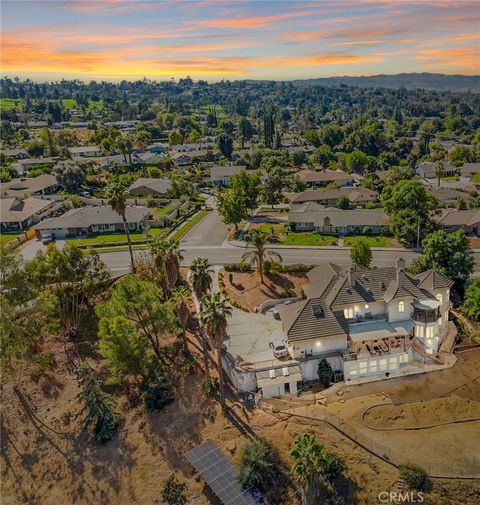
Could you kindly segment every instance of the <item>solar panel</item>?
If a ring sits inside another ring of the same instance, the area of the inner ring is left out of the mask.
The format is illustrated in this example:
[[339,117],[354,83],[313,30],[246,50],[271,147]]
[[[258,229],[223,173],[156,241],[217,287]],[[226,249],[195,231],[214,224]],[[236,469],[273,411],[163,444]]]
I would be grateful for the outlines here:
[[185,457],[200,474],[214,493],[224,505],[259,505],[265,502],[256,498],[250,491],[243,488],[236,479],[234,466],[230,459],[225,455],[215,442],[208,440],[186,453]]

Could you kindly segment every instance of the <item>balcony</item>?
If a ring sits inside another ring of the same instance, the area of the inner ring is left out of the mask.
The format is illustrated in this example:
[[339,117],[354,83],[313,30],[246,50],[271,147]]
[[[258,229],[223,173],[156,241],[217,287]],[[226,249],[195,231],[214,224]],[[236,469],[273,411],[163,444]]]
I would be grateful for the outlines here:
[[441,316],[437,313],[426,313],[418,312],[418,313],[414,311],[412,318],[415,322],[420,323],[434,323],[438,321],[440,317]]
[[420,323],[436,323],[440,317],[440,302],[435,299],[427,299],[422,301],[416,300],[413,304],[413,311],[412,318],[415,322]]

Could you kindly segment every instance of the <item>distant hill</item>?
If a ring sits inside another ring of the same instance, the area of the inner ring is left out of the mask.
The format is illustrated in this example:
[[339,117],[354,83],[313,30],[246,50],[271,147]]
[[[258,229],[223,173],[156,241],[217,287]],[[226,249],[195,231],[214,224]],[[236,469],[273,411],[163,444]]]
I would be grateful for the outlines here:
[[433,73],[403,73],[395,75],[381,75],[352,77],[346,76],[342,77],[320,78],[300,80],[293,81],[294,84],[309,85],[317,85],[328,86],[343,85],[374,88],[386,88],[397,89],[403,87],[409,89],[425,89],[441,91],[465,91],[480,92],[480,75],[471,76],[465,75],[448,75]]

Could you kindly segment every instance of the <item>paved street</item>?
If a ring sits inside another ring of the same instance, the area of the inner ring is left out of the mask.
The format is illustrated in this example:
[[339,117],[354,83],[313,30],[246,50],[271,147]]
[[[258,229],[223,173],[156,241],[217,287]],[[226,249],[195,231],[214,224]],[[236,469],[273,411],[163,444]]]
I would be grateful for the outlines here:
[[182,240],[182,244],[187,242],[189,246],[221,246],[226,239],[228,234],[228,228],[221,220],[217,210],[214,209],[192,229],[186,234]]

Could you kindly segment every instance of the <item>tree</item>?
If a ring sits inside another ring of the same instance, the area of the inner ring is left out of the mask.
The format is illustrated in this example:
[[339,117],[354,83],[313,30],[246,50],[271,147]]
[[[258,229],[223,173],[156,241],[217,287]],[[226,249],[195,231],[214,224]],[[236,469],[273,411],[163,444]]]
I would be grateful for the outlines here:
[[468,287],[465,292],[465,296],[464,303],[462,309],[464,313],[476,321],[480,323],[480,277],[477,277]]
[[66,189],[72,191],[76,191],[84,184],[86,179],[85,175],[85,171],[80,166],[75,163],[71,161],[61,161],[54,166],[53,171],[57,179],[58,184],[62,186]]
[[435,164],[435,174],[437,178],[437,186],[440,187],[441,183],[441,179],[443,175],[444,168],[444,164],[443,160],[437,160]]
[[287,184],[286,175],[284,171],[281,167],[275,167],[267,170],[267,177],[264,183],[263,187],[263,191],[264,201],[268,204],[272,206],[281,202],[283,196],[283,192]]
[[337,201],[337,205],[340,209],[344,209],[345,210],[350,208],[350,201],[348,197],[344,195],[340,195],[340,196]]
[[188,306],[188,302],[190,298],[190,290],[185,286],[177,286],[172,292],[172,297],[175,302],[176,312],[182,332],[182,340],[184,352],[185,356],[189,354],[186,336],[186,329],[190,313]]
[[172,360],[163,343],[168,342],[168,337],[175,333],[177,328],[177,320],[169,302],[162,302],[162,291],[151,282],[140,280],[133,275],[128,275],[118,283],[112,293],[110,300],[96,307],[97,316],[101,319],[100,324],[108,324],[101,322],[103,318],[111,321],[118,316],[124,317],[134,328],[140,338],[144,340],[160,362],[166,366]]
[[120,426],[122,418],[116,411],[116,401],[113,396],[106,393],[102,390],[101,385],[93,376],[87,364],[83,363],[80,367],[79,372],[79,382],[82,390],[77,397],[84,405],[81,413],[87,412],[83,422],[84,429],[92,432],[97,442],[104,443],[110,440],[117,431]]
[[112,318],[102,318],[99,323],[99,350],[100,354],[105,361],[112,377],[117,383],[121,383],[128,376],[137,376],[146,381],[151,360],[151,353],[145,340],[140,337],[139,333],[132,323],[123,315],[119,315]]
[[251,211],[256,208],[260,190],[260,180],[258,174],[250,174],[243,170],[236,174],[233,175],[230,180],[229,187],[233,190],[236,195],[242,195],[246,208]]
[[223,156],[224,156],[229,159],[230,159],[233,151],[233,142],[231,137],[225,134],[222,134],[218,136],[217,140],[217,144],[219,149]]
[[27,264],[28,277],[38,291],[47,289],[54,303],[54,309],[55,320],[61,324],[64,334],[70,337],[76,336],[79,326],[82,313],[85,309],[91,311],[110,282],[110,274],[96,252],[84,254],[82,250],[74,245],[66,244],[61,250],[53,244],[49,244],[46,251],[39,251],[33,260]]
[[318,368],[318,373],[319,379],[321,383],[324,387],[329,387],[331,382],[332,376],[332,368],[331,366],[326,359],[322,359],[319,363]]
[[217,194],[217,209],[222,219],[225,224],[233,224],[237,232],[238,230],[238,224],[242,221],[248,218],[248,214],[247,203],[242,191],[235,189],[228,189]]
[[247,244],[253,247],[253,249],[247,252],[242,255],[241,261],[256,265],[258,273],[259,273],[261,282],[264,284],[264,278],[263,274],[264,270],[264,263],[266,260],[277,261],[281,262],[282,260],[281,256],[277,252],[266,249],[266,245],[273,237],[258,229],[254,229],[246,234],[245,240]]
[[400,476],[407,484],[410,488],[419,491],[426,490],[429,486],[429,479],[427,474],[425,470],[417,465],[409,463],[410,464],[400,465],[399,468],[399,472]]
[[350,256],[352,263],[360,267],[369,268],[372,258],[372,251],[366,239],[362,239],[355,241],[351,249]]
[[198,300],[199,300],[208,292],[209,292],[212,286],[212,279],[211,275],[213,271],[210,264],[206,258],[195,258],[191,264],[189,272],[189,281]]
[[122,219],[125,233],[126,233],[131,263],[131,268],[134,274],[135,272],[135,265],[130,234],[130,232],[127,221],[126,214],[127,207],[126,202],[126,194],[123,187],[120,183],[112,183],[108,188],[107,192],[109,200],[108,201],[113,211],[120,215]]
[[180,270],[180,263],[183,258],[182,253],[179,247],[179,241],[173,238],[156,237],[155,240],[150,243],[150,251],[157,271],[159,275],[164,300],[168,299],[171,291],[177,282]]
[[412,269],[417,272],[434,269],[457,282],[457,286],[461,287],[473,271],[474,267],[474,259],[469,244],[469,240],[462,230],[458,230],[453,233],[448,233],[438,230],[425,237],[422,244],[423,250],[422,256],[415,260]]
[[382,191],[381,200],[385,211],[390,217],[390,228],[397,238],[412,244],[419,239],[421,240],[433,227],[431,220],[431,214],[436,209],[437,203],[436,198],[428,194],[423,185],[418,180],[403,180],[392,186],[386,186]]
[[339,126],[333,123],[334,124],[329,124],[322,126],[319,130],[318,135],[321,143],[327,145],[332,149],[339,145],[343,138],[343,133]]
[[178,145],[183,143],[183,136],[178,130],[175,130],[171,131],[168,137],[168,142],[170,146],[173,146]]
[[227,317],[231,316],[232,310],[227,304],[226,299],[222,297],[220,292],[203,295],[201,300],[202,310],[200,314],[200,320],[210,341],[216,352],[217,367],[219,380],[219,384],[220,400],[222,405],[222,409],[225,410],[224,386],[222,360],[222,350],[224,341],[226,337],[227,327]]
[[264,492],[273,487],[275,480],[278,475],[278,469],[277,465],[278,457],[277,451],[265,439],[256,437],[246,441],[240,448],[239,461],[237,465],[237,472],[239,481],[243,486],[252,487]]
[[301,484],[303,493],[302,500],[304,504],[314,504],[318,503],[318,493],[320,481],[323,480],[332,481],[338,476],[345,471],[346,467],[345,461],[335,453],[329,451],[321,444],[317,443],[314,435],[305,434],[296,437],[294,448],[290,454],[292,461],[291,473],[297,481]]

